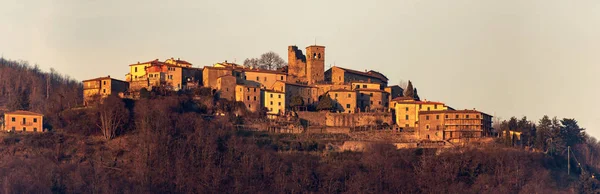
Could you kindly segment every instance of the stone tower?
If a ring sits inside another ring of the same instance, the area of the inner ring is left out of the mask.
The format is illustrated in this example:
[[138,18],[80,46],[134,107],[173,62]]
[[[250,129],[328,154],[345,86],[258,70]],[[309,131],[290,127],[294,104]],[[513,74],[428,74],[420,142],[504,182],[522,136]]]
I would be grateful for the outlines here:
[[323,46],[314,45],[306,47],[306,75],[308,84],[313,84],[318,83],[324,81],[324,71],[325,51],[325,47]]
[[292,82],[307,82],[306,75],[306,69],[307,71],[306,64],[306,56],[302,53],[301,49],[300,51],[297,46],[288,46],[288,80]]

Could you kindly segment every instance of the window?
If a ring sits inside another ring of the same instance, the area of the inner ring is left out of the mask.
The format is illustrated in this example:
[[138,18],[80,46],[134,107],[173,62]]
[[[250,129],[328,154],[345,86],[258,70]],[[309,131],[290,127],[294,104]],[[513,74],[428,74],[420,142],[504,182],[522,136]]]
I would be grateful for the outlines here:
[[456,116],[455,114],[455,118],[458,119],[459,117],[458,113]]
[[409,120],[409,115],[405,115],[405,120]]
[[16,121],[15,117],[12,117],[11,121],[12,119],[12,122],[15,122]]
[[106,85],[106,81],[103,81],[103,85]]
[[267,81],[267,77],[264,77],[264,81],[266,82]]
[[247,100],[249,101],[250,100],[250,96],[247,96]]
[[22,131],[26,131],[26,127],[23,127]]
[[428,125],[426,125],[426,129],[429,130],[430,126]]
[[23,124],[27,123],[26,122],[26,118],[23,118],[22,121]]
[[348,98],[351,98],[351,94],[348,94]]
[[256,88],[255,87],[253,91],[256,92]]
[[281,102],[278,102],[278,106],[281,106]]
[[247,88],[247,92],[250,92],[250,88]]
[[37,128],[33,128],[33,132],[37,132]]
[[470,115],[465,115],[465,119],[466,117],[468,120],[469,116]]
[[106,89],[103,89],[103,93],[106,93]]
[[[439,125],[437,125],[436,128],[436,130],[439,130]],[[437,133],[436,131],[436,135],[437,137]]]
[[279,93],[278,98],[281,98],[281,94],[280,95]]
[[354,88],[359,89],[360,87],[360,85],[356,85],[356,87]]
[[422,104],[419,104],[419,109],[422,109]]
[[253,97],[254,101],[258,100],[257,99],[256,96]]
[[37,118],[34,118],[33,121],[35,123],[37,123]]
[[367,88],[367,85],[363,85],[363,88]]
[[256,77],[256,81],[259,81],[260,80],[258,76]]
[[381,101],[378,101],[378,104],[381,105]]
[[407,107],[404,109],[407,111],[409,111],[409,108]]
[[430,111],[430,107],[427,107],[427,111]]
[[337,100],[338,95],[337,93],[334,95]]
[[281,76],[281,80],[284,80],[284,76]]
[[273,94],[270,94],[270,98],[273,98]]
[[12,132],[16,131],[16,129],[13,125],[12,130]]
[[341,81],[341,76],[339,76],[338,79],[339,80]]
[[137,67],[135,67],[134,70],[134,72],[138,72]]
[[370,93],[369,96],[372,97],[373,97],[373,93]]
[[405,127],[409,127],[409,124],[405,124]]
[[481,117],[478,115],[476,115],[476,118],[479,119]]
[[429,120],[429,116],[426,116],[426,120]]
[[434,105],[434,109],[437,109],[437,105],[438,104]]
[[248,107],[251,108],[251,104],[249,104]]
[[270,105],[273,105],[273,101],[270,101]]
[[240,90],[241,93],[243,91],[241,87]]
[[445,115],[445,118],[448,119],[450,117],[447,115]]
[[350,104],[346,104],[346,108],[350,108],[352,106]]
[[439,115],[436,115],[436,120],[439,120],[440,116],[439,118]]
[[226,88],[227,93],[229,90],[229,88]]
[[373,101],[370,101],[370,104],[373,105]]

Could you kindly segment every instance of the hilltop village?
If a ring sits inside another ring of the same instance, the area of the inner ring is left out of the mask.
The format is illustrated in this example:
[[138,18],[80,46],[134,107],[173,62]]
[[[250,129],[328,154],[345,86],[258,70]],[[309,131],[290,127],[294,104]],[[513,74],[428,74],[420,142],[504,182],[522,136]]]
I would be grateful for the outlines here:
[[130,64],[124,81],[109,76],[96,78],[83,81],[83,104],[87,106],[111,95],[118,95],[122,98],[138,99],[146,93],[159,88],[174,91],[183,91],[201,88],[209,88],[213,95],[221,99],[243,103],[249,112],[264,111],[271,121],[289,121],[295,119],[302,121],[304,127],[296,127],[283,124],[267,126],[267,130],[274,132],[286,132],[297,133],[315,131],[322,133],[347,133],[368,128],[384,129],[411,134],[404,136],[415,141],[457,143],[492,135],[492,117],[488,114],[475,110],[455,109],[441,102],[421,100],[410,84],[406,89],[396,85],[388,85],[388,78],[382,73],[372,70],[359,71],[337,66],[325,70],[325,46],[311,45],[304,52],[296,46],[288,46],[288,66],[274,70],[269,70],[247,67],[226,61],[198,69],[185,60],[171,58],[164,61],[155,60]]

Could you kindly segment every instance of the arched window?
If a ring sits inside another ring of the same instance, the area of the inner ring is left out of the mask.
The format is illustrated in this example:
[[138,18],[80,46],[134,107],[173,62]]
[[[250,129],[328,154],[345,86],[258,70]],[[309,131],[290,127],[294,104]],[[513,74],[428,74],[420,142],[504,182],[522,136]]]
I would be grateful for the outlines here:
[[315,53],[313,53],[313,58],[316,59],[317,58],[317,54]]
[[429,128],[429,125],[426,125],[426,129],[429,130],[430,126]]
[[319,60],[321,58],[321,54],[319,52],[318,57]]

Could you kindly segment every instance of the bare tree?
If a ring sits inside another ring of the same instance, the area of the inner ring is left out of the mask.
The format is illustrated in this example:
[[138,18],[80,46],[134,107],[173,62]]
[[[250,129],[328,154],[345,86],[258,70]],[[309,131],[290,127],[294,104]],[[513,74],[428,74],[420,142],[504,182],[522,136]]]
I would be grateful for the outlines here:
[[260,56],[260,58],[248,58],[244,60],[244,66],[250,68],[250,67],[255,68],[257,68],[269,70],[275,70],[282,67],[286,66],[287,64],[277,53],[270,51],[266,53],[265,53]]
[[123,125],[127,122],[129,114],[124,102],[116,96],[112,95],[107,98],[97,107],[98,115],[98,121],[97,125],[106,139],[113,139],[117,134],[118,130],[123,128]]

